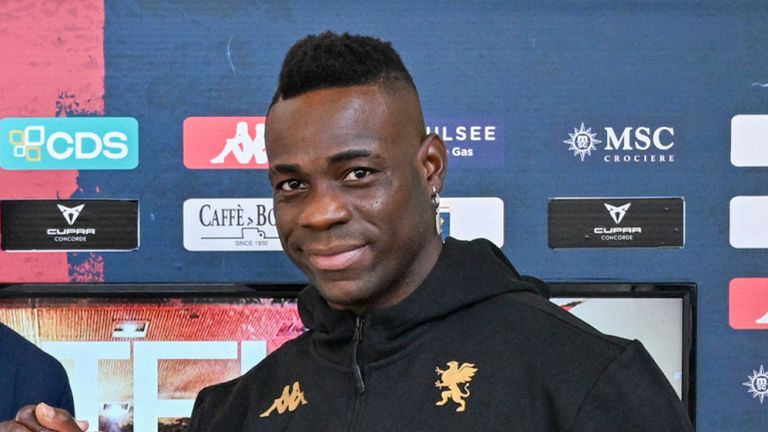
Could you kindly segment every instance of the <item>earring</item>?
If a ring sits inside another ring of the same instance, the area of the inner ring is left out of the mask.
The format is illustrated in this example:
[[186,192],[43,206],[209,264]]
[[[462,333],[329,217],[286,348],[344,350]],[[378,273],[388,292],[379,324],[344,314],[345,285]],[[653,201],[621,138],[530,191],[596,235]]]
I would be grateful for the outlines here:
[[436,186],[433,186],[433,191],[434,195],[432,198],[432,203],[435,209],[435,226],[437,235],[441,237],[441,220],[439,211],[440,199],[439,195],[436,190]]

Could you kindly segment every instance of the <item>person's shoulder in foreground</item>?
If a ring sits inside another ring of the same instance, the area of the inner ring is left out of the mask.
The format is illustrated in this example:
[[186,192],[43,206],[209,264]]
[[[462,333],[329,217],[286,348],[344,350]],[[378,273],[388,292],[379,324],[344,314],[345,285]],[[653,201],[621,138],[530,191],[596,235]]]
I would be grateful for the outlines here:
[[65,370],[57,360],[0,322],[0,422],[12,419],[23,406],[43,402],[49,405],[62,408],[73,414],[74,410],[72,394]]
[[308,332],[275,352],[241,378],[203,390],[196,401],[190,431],[527,431],[614,432],[685,431],[691,429],[681,403],[640,343],[605,336],[548,302],[520,277],[498,248],[486,240],[441,242],[439,200],[446,174],[446,148],[438,135],[426,133],[418,95],[412,78],[391,45],[374,38],[327,32],[298,41],[288,52],[268,115],[265,137],[278,233],[287,256],[306,274],[311,284],[299,296],[299,312]]

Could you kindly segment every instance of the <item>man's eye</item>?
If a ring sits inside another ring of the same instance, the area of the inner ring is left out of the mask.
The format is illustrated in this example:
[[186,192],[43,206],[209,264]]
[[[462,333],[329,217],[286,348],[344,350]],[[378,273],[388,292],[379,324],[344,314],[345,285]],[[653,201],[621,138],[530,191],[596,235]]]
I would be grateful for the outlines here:
[[370,169],[366,168],[356,168],[347,173],[343,180],[344,181],[353,181],[361,179],[366,177],[373,173],[374,171]]
[[283,191],[294,191],[299,189],[302,188],[302,182],[298,180],[294,179],[290,179],[282,182],[278,185],[279,189]]

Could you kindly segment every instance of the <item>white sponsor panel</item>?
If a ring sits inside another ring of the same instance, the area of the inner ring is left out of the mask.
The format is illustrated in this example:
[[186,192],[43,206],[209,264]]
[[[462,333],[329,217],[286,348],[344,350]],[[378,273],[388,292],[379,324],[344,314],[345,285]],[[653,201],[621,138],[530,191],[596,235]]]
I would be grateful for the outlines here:
[[730,243],[733,248],[768,248],[768,226],[765,225],[768,218],[768,196],[736,196],[730,202]]
[[278,251],[282,250],[275,224],[272,198],[252,198],[228,199],[190,199],[184,202],[183,217],[184,247],[190,251]]
[[731,162],[734,166],[741,167],[768,167],[768,115],[735,115],[731,121]]
[[499,247],[503,247],[504,239],[504,203],[500,198],[492,197],[467,197],[465,198],[442,198],[440,204],[440,213],[446,220],[447,227],[444,226],[444,234],[462,240],[469,240],[477,238],[485,238],[491,241]]

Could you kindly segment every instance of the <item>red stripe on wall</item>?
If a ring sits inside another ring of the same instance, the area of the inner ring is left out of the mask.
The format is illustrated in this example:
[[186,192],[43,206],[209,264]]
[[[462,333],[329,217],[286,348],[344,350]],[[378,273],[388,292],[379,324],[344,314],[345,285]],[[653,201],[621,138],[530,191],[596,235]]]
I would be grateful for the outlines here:
[[[3,63],[0,69],[0,117],[49,117],[63,115],[62,104],[82,112],[104,113],[104,60],[103,47],[104,5],[102,0],[80,0],[76,2],[16,0],[0,2],[0,57]],[[42,199],[69,198],[77,189],[77,171],[7,171],[0,169],[0,199]],[[65,282],[70,280],[66,253],[8,253],[0,251],[0,282]]]

